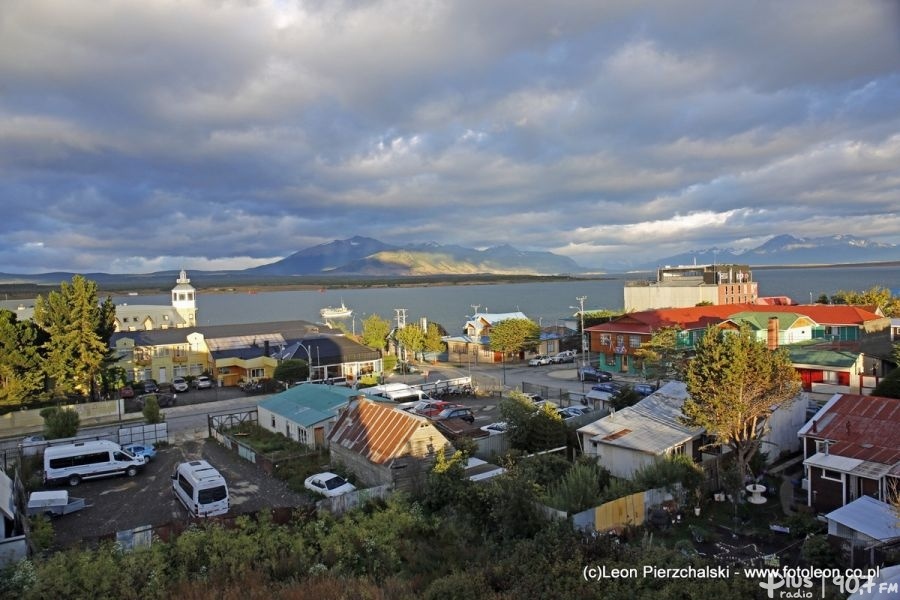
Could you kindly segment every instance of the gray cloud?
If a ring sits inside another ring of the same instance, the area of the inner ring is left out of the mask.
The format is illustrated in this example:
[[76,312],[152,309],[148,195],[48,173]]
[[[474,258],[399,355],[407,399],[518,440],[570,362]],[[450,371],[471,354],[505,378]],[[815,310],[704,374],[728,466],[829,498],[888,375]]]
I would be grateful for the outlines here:
[[737,5],[687,0],[676,2],[371,1],[201,0],[62,4],[48,0],[7,0],[0,23],[0,194],[8,214],[0,225],[0,272],[24,273],[57,270],[140,272],[168,268],[241,268],[269,262],[304,247],[359,234],[386,240],[426,241],[482,247],[500,243],[559,252],[597,270],[706,246],[748,247],[776,234],[818,235],[848,233],[880,241],[900,242],[900,27],[896,3],[876,0],[852,3],[818,0]]

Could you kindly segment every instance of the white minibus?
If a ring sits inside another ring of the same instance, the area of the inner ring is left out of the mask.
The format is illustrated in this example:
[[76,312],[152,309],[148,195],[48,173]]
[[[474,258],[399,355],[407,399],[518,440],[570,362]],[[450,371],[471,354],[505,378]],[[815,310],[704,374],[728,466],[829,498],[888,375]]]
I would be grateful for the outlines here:
[[206,517],[226,514],[229,509],[229,495],[226,480],[211,464],[204,460],[197,460],[178,464],[171,477],[174,495],[185,507],[193,517]]
[[410,408],[422,400],[432,400],[426,393],[419,389],[413,388],[407,384],[397,383],[389,383],[366,388],[360,390],[363,394],[377,400],[382,399],[397,403],[400,408]]
[[45,483],[66,482],[71,486],[77,486],[82,480],[124,474],[132,478],[145,464],[144,458],[135,456],[124,450],[117,444],[108,440],[97,440],[48,447],[44,452],[44,479]]

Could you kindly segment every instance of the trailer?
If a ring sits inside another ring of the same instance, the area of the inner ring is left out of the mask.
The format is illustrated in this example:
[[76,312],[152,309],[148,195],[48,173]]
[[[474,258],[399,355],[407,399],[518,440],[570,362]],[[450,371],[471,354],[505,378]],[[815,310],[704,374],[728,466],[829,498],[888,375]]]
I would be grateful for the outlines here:
[[26,513],[30,516],[42,514],[48,516],[59,516],[71,513],[88,507],[84,498],[70,497],[67,491],[62,490],[58,491],[42,491],[32,492],[29,497]]

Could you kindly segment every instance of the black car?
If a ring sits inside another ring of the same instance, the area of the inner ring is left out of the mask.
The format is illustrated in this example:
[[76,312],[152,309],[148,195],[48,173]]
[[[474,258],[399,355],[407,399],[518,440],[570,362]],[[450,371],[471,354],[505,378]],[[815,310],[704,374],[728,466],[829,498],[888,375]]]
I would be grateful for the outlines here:
[[596,381],[603,382],[612,380],[612,373],[605,371],[599,370],[593,367],[587,366],[579,368],[579,376],[582,381]]
[[592,386],[592,390],[600,391],[614,394],[618,392],[626,386],[615,382],[609,381],[603,381],[605,382],[600,382]]
[[138,396],[135,401],[139,409],[143,410],[146,400],[152,397],[156,399],[158,406],[162,408],[165,407],[174,406],[176,402],[176,394],[160,393],[149,393],[147,394],[143,394]]
[[150,393],[154,393],[159,391],[159,387],[156,381],[152,379],[142,380],[139,385],[142,389],[145,394]]
[[469,407],[461,406],[456,406],[452,407],[449,407],[443,410],[439,413],[431,418],[436,421],[456,418],[461,419],[469,423],[474,423],[475,418],[473,413]]
[[648,383],[638,383],[633,386],[634,391],[639,394],[643,396],[647,396],[655,392],[657,389],[656,385]]

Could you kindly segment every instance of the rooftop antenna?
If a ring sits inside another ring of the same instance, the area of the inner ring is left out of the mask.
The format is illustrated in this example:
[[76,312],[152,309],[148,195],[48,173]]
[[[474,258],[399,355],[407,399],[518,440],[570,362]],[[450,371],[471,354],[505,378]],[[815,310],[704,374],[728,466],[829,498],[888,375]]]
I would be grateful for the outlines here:
[[478,310],[480,306],[480,304],[473,304],[469,306],[473,309],[473,316],[478,313]]

